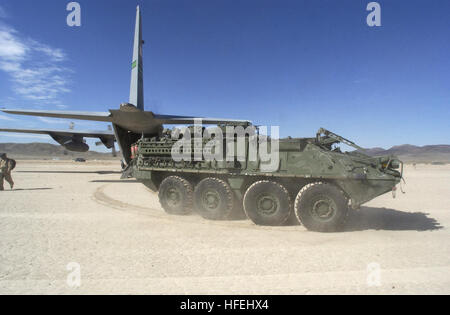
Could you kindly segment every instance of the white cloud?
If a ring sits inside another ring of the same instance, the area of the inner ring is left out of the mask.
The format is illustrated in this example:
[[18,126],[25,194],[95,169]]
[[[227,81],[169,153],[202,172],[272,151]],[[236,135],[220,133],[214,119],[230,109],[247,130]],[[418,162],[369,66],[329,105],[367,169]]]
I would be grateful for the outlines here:
[[33,40],[30,40],[31,45],[32,45],[34,50],[38,52],[41,52],[45,54],[52,59],[57,62],[62,61],[66,58],[66,56],[62,50],[57,48],[56,49],[44,44],[38,42]]
[[70,92],[68,74],[72,72],[60,64],[67,58],[62,50],[58,48],[54,48],[32,39],[23,39],[17,31],[8,26],[0,25],[0,69],[8,74],[12,83],[15,93],[28,100],[52,102],[61,103],[59,99],[61,95]]
[[20,41],[16,36],[17,32],[13,29],[1,25],[0,32],[0,60],[5,63],[13,61],[19,61],[23,60],[27,52],[28,48],[25,44]]
[[9,117],[1,115],[0,116],[0,120],[7,121],[17,121],[16,119]]

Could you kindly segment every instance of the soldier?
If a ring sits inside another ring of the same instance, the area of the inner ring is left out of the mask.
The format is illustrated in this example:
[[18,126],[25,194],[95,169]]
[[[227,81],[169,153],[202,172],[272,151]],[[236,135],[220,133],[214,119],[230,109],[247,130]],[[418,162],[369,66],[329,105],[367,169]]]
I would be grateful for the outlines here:
[[11,176],[11,172],[15,167],[16,163],[13,159],[8,159],[6,154],[4,154],[6,153],[0,154],[0,191],[4,190],[3,184],[5,179],[10,185],[11,189],[13,189],[14,185],[14,183]]

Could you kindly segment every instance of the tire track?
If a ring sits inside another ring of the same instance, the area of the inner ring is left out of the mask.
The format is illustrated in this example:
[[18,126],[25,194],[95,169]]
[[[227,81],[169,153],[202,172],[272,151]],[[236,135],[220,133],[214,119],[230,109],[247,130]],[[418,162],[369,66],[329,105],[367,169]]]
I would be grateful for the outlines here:
[[260,230],[283,231],[287,232],[292,231],[299,232],[299,228],[294,226],[274,227],[266,226],[248,225],[249,220],[237,221],[209,221],[196,214],[184,216],[173,216],[166,214],[162,208],[142,207],[144,206],[135,205],[121,201],[108,196],[105,189],[112,184],[107,184],[97,188],[90,199],[102,205],[124,212],[147,217],[178,223],[185,223],[204,226],[208,225],[217,226],[228,228],[238,228],[256,230]]

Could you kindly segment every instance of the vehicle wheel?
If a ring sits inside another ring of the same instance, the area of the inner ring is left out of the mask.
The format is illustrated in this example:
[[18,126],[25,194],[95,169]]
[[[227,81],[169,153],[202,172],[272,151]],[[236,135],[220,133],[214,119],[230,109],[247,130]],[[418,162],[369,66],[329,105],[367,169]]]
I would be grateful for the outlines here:
[[245,214],[257,225],[263,225],[278,226],[284,224],[288,219],[290,215],[292,207],[291,199],[287,190],[281,185],[275,182],[269,181],[258,181],[249,187],[244,196],[244,200],[243,202]]
[[295,212],[298,220],[302,224],[309,230],[321,232],[334,232],[339,230],[344,226],[348,213],[348,201],[342,191],[335,186],[327,183],[317,182],[306,185],[306,186],[301,189],[297,196],[295,203]]
[[192,211],[193,197],[193,189],[191,184],[186,180],[180,177],[176,176],[171,176],[164,179],[161,184],[159,188],[159,198],[161,205],[165,211],[169,214],[173,214],[182,215],[188,214]]
[[229,217],[234,207],[234,196],[232,190],[226,182],[222,180],[214,178],[206,178],[197,185],[194,194],[194,200],[196,208],[199,213],[203,218],[213,220],[222,220]]

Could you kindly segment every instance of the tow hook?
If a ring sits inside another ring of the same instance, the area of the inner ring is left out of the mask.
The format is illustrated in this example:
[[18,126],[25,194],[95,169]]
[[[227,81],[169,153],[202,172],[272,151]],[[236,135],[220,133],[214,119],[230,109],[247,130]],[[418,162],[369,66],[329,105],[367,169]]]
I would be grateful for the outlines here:
[[[403,175],[400,182],[400,189],[403,194],[404,194],[406,193],[403,188],[403,186],[404,185],[406,185],[406,182],[404,178],[403,179]],[[403,183],[403,185],[401,184]]]
[[[406,186],[406,181],[402,178],[399,185],[400,185],[400,190],[402,193],[403,194],[407,193],[404,191],[402,183],[404,183]],[[398,190],[396,185],[392,189],[392,195],[394,199],[396,198],[397,190]]]

